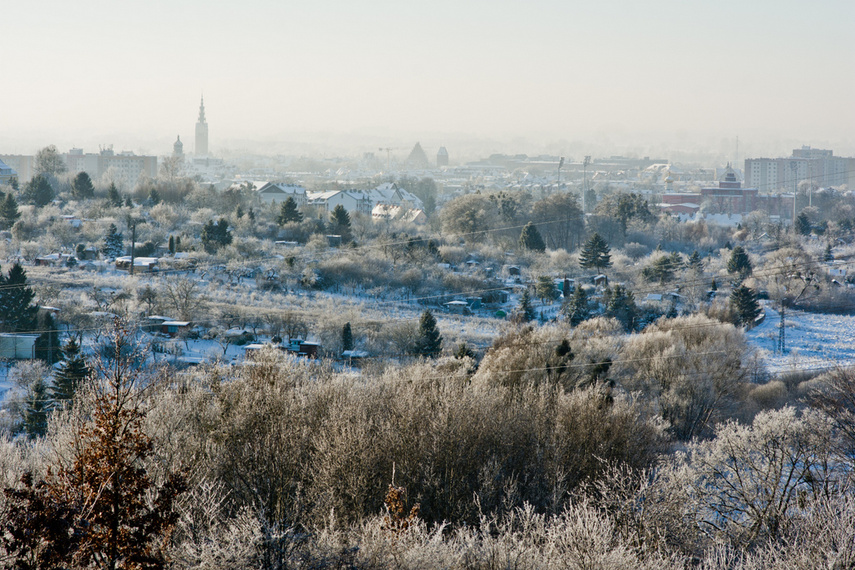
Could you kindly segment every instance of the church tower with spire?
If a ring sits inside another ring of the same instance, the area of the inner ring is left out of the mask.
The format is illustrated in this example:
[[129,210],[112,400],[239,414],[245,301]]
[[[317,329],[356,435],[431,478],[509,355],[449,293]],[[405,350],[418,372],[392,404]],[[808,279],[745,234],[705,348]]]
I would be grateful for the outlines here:
[[200,106],[199,115],[195,130],[195,154],[198,156],[204,156],[208,154],[208,125],[205,117],[204,98],[202,97]]

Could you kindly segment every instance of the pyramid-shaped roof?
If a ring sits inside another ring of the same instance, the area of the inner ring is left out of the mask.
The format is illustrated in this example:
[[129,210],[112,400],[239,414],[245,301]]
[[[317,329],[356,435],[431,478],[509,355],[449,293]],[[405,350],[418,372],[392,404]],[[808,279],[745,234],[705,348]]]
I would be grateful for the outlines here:
[[429,162],[426,154],[422,148],[419,142],[417,142],[411,152],[407,160],[408,164],[414,167],[423,168],[428,168]]

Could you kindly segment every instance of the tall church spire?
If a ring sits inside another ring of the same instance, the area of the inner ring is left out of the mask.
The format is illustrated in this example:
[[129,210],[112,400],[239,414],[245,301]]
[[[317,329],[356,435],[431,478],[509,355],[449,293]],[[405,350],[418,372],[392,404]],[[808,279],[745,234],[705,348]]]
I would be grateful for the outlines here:
[[202,95],[199,111],[199,115],[195,130],[195,154],[198,156],[204,156],[208,155],[208,125],[205,116],[204,99]]

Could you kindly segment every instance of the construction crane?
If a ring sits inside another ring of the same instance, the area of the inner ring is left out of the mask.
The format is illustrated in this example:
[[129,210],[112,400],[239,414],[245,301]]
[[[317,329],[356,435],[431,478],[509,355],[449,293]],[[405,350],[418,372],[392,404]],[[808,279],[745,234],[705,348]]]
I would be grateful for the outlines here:
[[400,147],[382,147],[377,150],[380,151],[385,151],[387,154],[387,172],[391,172],[391,151],[396,150],[404,150]]

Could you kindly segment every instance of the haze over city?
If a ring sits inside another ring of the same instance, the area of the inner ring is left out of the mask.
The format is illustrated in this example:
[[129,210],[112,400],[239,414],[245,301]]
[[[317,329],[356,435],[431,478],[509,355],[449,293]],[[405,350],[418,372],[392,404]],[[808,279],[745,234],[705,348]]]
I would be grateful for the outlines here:
[[16,87],[4,90],[0,140],[5,152],[31,153],[44,144],[91,147],[103,143],[155,154],[167,153],[177,133],[190,137],[201,93],[205,95],[213,149],[242,148],[283,152],[313,149],[323,152],[356,152],[390,142],[458,143],[473,152],[567,150],[575,145],[610,151],[721,150],[734,145],[736,136],[747,153],[778,155],[801,143],[835,149],[841,155],[855,153],[854,116],[848,100],[855,86],[855,53],[847,43],[855,9],[852,2],[827,0],[809,4],[766,0],[751,2],[552,2],[376,2],[152,1],[117,4],[95,0],[72,3],[53,0],[36,3],[14,2],[4,7],[5,30],[0,40],[5,72]]

